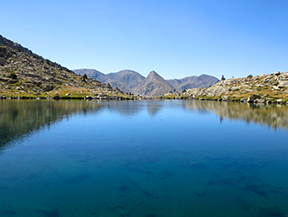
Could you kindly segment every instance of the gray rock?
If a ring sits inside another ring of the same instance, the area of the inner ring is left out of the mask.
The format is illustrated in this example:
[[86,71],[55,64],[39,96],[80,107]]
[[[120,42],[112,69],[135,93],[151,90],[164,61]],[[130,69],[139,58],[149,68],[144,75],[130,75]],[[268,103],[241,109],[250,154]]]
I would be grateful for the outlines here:
[[248,103],[253,103],[256,99],[260,99],[261,97],[261,96],[254,94],[253,94],[249,96],[247,100]]
[[6,64],[6,60],[4,58],[0,57],[0,65],[3,66]]
[[87,100],[92,100],[93,98],[93,97],[88,95],[84,98]]
[[288,81],[286,80],[281,80],[283,81],[279,81],[278,87],[283,88],[284,87],[288,87]]
[[263,99],[256,99],[256,101],[255,99],[256,103],[263,103],[267,102]]

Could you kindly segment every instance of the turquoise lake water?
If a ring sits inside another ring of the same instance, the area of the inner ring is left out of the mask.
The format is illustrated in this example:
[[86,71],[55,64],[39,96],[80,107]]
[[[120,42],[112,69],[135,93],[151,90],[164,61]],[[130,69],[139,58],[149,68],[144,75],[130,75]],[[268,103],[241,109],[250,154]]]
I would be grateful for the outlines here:
[[59,217],[89,216],[110,217],[192,217],[288,217],[288,106],[264,106],[235,103],[196,101],[114,101],[110,102],[62,101],[7,101],[0,101],[0,216]]

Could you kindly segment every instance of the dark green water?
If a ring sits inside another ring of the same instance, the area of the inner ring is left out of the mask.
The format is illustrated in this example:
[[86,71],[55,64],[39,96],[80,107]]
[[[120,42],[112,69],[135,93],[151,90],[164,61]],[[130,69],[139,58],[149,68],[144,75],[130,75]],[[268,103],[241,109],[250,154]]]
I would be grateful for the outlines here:
[[148,101],[126,102],[44,101],[0,101],[0,216],[47,217],[99,216],[124,217],[194,217],[288,217],[288,106],[255,106],[235,103],[192,101]]

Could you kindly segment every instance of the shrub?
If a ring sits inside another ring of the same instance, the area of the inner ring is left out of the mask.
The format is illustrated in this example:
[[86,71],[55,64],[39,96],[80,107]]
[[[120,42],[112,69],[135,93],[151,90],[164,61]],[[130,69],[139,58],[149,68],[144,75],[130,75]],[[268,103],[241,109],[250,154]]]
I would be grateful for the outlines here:
[[17,75],[13,72],[11,73],[10,73],[9,77],[13,79],[17,79]]

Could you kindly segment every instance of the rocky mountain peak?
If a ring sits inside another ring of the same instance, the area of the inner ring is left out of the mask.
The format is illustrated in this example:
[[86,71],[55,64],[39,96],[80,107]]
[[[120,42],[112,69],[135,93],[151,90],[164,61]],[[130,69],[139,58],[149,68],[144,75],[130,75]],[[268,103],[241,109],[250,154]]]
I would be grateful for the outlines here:
[[176,89],[166,82],[167,81],[153,70],[154,71],[151,71],[147,77],[133,90],[134,94],[138,95],[147,96],[157,96],[167,92],[173,91]]
[[156,80],[161,82],[165,82],[166,83],[165,79],[159,75],[156,71],[155,72],[154,70],[150,72],[146,79],[147,81]]
[[156,77],[161,77],[156,71],[152,70],[147,77],[155,76]]

